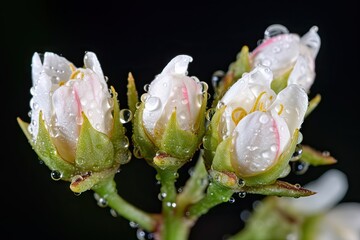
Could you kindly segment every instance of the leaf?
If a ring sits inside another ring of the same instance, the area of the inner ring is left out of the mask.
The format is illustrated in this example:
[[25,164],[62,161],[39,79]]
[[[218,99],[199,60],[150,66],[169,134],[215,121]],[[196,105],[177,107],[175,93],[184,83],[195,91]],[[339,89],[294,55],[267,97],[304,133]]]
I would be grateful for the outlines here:
[[334,157],[332,157],[328,151],[318,151],[311,147],[306,145],[302,145],[302,150],[301,161],[307,162],[308,163],[313,166],[317,166],[334,164],[338,162],[337,161]]
[[241,191],[243,191],[247,193],[256,194],[269,195],[285,197],[296,197],[294,198],[310,196],[316,193],[307,189],[303,188],[296,184],[294,185],[283,181],[277,180],[274,184],[258,186],[250,186],[252,187],[245,186],[241,188]]

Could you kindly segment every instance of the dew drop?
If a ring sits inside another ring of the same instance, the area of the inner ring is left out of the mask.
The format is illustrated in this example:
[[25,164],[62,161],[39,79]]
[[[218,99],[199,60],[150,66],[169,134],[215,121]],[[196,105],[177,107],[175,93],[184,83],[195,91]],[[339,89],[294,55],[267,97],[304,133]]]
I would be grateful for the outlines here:
[[151,96],[146,99],[145,106],[146,110],[151,111],[153,111],[159,108],[161,104],[161,102],[159,98],[157,97],[151,97]]
[[329,157],[330,156],[330,152],[328,151],[323,151],[322,154],[323,157]]
[[206,115],[205,115],[207,120],[210,121],[213,116],[215,113],[216,112],[214,108],[210,108],[206,111]]
[[200,83],[202,87],[202,93],[206,93],[208,90],[208,84],[205,82],[204,81],[200,82]]
[[299,160],[302,156],[302,152],[303,152],[302,146],[301,144],[297,144],[295,148],[295,150],[290,160],[291,161],[295,161]]
[[308,169],[309,167],[309,163],[299,160],[300,161],[295,161],[293,162],[291,168],[292,166],[292,171],[297,175],[301,175],[305,173]]
[[136,236],[138,240],[145,240],[146,235],[145,231],[140,228],[138,228],[136,232]]
[[235,198],[233,197],[229,197],[231,198],[227,201],[230,203],[234,203],[235,202]]
[[81,192],[74,192],[75,197],[76,196],[80,196],[81,194]]
[[222,78],[224,77],[225,73],[225,72],[221,70],[218,70],[214,72],[212,76],[211,81],[213,88],[215,89],[219,87],[219,84]]
[[148,92],[150,87],[150,84],[145,84],[143,88],[145,92]]
[[110,211],[111,216],[116,217],[118,217],[118,215],[116,211],[117,210],[115,210],[111,208]]
[[56,181],[60,180],[62,178],[62,174],[61,172],[57,170],[55,170],[51,171],[51,175],[50,173],[52,179]]
[[141,151],[138,147],[134,147],[133,151],[133,155],[137,158],[139,159],[143,158],[142,153],[141,155]]
[[239,179],[238,182],[238,186],[241,187],[245,186],[245,181],[243,179]]
[[286,34],[289,33],[289,30],[284,26],[280,24],[272,24],[274,25],[270,25],[265,31],[264,34],[264,38],[266,39],[274,37],[282,34]]
[[240,219],[245,222],[250,218],[251,214],[252,213],[248,210],[244,210],[242,211],[241,211],[240,215]]
[[134,221],[130,221],[129,224],[130,227],[133,228],[137,228],[139,225],[135,222]]
[[162,201],[166,198],[167,194],[164,192],[158,194],[158,198],[161,202]]
[[126,109],[121,109],[119,115],[120,113],[120,122],[123,124],[127,123],[132,120],[133,116],[132,112],[130,111],[132,110]]
[[97,202],[97,204],[98,206],[104,208],[105,206],[106,208],[108,204],[105,198],[100,197]]
[[238,194],[239,197],[241,198],[245,198],[246,196],[246,192],[240,191]]
[[267,114],[263,113],[260,117],[259,119],[260,123],[265,124],[269,121],[269,118]]

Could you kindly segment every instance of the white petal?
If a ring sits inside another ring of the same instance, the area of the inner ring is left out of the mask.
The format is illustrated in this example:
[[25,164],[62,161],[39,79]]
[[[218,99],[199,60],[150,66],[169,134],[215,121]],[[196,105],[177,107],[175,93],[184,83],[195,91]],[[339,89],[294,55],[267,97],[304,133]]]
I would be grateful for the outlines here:
[[165,67],[162,72],[162,73],[171,74],[176,74],[187,75],[188,64],[193,61],[193,58],[191,56],[185,55],[179,55],[175,57],[165,66]]
[[309,58],[308,53],[306,57],[306,55],[301,55],[299,56],[295,65],[288,79],[288,84],[295,84],[300,86],[301,87],[308,93],[313,83],[315,78],[314,65],[314,61],[310,56]]
[[34,53],[33,57],[32,58],[32,65],[31,63],[32,71],[32,81],[33,85],[36,85],[39,78],[40,74],[43,70],[42,62],[41,61],[40,57],[38,53]]
[[63,57],[59,56],[56,54],[49,52],[44,53],[44,58],[43,67],[46,74],[51,77],[51,80],[53,84],[57,84],[61,81],[66,81],[70,78],[72,71],[70,65],[72,64],[68,60]]
[[300,50],[299,49],[300,43],[300,39],[298,35],[294,34],[281,34],[266,40],[253,51],[250,55],[252,62],[253,68],[259,64],[269,67],[273,72],[275,78],[283,74],[294,66],[295,62],[299,55]]
[[[238,173],[243,176],[254,175],[262,172],[266,170],[276,163],[277,158],[281,154],[280,149],[280,145],[279,132],[277,124],[273,117],[268,113],[258,111],[248,115],[240,121],[234,131],[234,145],[233,166],[237,168]],[[289,133],[288,138],[289,140]]]
[[318,27],[317,26],[313,26],[306,34],[301,37],[301,44],[305,45],[310,51],[313,58],[314,59],[315,59],[317,55],[321,45],[321,41],[320,37],[317,32],[318,31]]
[[102,69],[100,64],[95,53],[91,52],[86,52],[85,56],[84,57],[84,63],[85,67],[90,69],[94,71],[94,72],[98,74],[98,75],[102,81],[105,81]]
[[76,93],[79,100],[78,104],[80,104],[79,108],[85,113],[89,120],[92,126],[98,131],[108,134],[111,129],[112,123],[113,123],[111,113],[110,113],[112,109],[109,104],[110,95],[106,85],[100,77],[89,69],[83,70],[84,76],[85,77],[81,80],[70,81],[69,84],[71,83],[74,92]]
[[271,108],[272,111],[278,113],[286,122],[288,126],[289,130],[292,135],[295,129],[299,129],[304,119],[305,113],[307,109],[308,103],[308,97],[305,91],[300,87],[294,84],[289,85],[279,93]]
[[327,211],[335,206],[345,195],[347,191],[348,187],[347,177],[344,173],[340,171],[335,169],[331,169],[326,172],[317,179],[305,185],[303,187],[316,192],[316,194],[306,197],[295,199],[290,198],[286,199],[294,209],[304,214],[314,214],[322,212]]

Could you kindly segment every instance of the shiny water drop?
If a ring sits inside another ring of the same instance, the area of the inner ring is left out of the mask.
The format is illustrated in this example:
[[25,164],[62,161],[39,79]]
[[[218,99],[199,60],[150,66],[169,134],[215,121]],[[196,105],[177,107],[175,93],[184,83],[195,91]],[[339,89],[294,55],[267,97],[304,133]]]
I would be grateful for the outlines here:
[[153,97],[151,96],[147,98],[145,104],[145,109],[149,111],[154,111],[158,109],[160,107],[161,103],[160,99],[157,97]]
[[235,202],[235,198],[234,197],[230,197],[228,201],[230,203],[234,203]]
[[118,217],[118,215],[116,211],[117,210],[115,210],[111,208],[110,211],[111,216],[116,217]]
[[293,172],[297,175],[301,175],[305,173],[307,172],[305,171],[307,171],[309,167],[309,163],[299,160],[297,161],[292,162],[291,168]]
[[167,194],[164,192],[162,192],[158,194],[158,198],[161,202],[162,201],[166,198]]
[[269,121],[269,116],[267,114],[263,113],[260,117],[259,119],[260,123],[265,124]]
[[303,152],[302,146],[301,144],[297,144],[294,152],[290,160],[291,161],[295,161],[299,160],[302,156],[302,152]]
[[140,228],[138,228],[136,232],[136,236],[138,240],[145,240],[146,234],[144,230]]
[[122,111],[121,109],[119,113],[120,115],[120,122],[123,124],[127,123],[131,121],[133,117],[133,115],[131,111],[132,110],[126,109],[122,109]]
[[242,179],[238,179],[238,186],[241,187],[245,186],[245,181]]
[[278,35],[284,34],[288,34],[289,32],[289,30],[284,26],[280,24],[272,24],[274,25],[270,25],[265,31],[264,34],[264,38],[266,39],[274,37]]
[[221,70],[218,70],[214,72],[212,76],[211,81],[213,88],[216,89],[219,87],[219,84],[221,80],[225,75],[225,72]]
[[208,84],[206,82],[202,81],[200,83],[202,87],[202,93],[206,93],[208,90]]
[[52,179],[56,181],[60,180],[62,177],[62,173],[60,171],[54,170],[50,172],[52,173],[50,174]]
[[215,114],[216,110],[213,108],[209,108],[206,112],[206,116],[205,114],[206,120],[210,121],[214,114]]
[[108,204],[105,198],[100,197],[97,202],[97,204],[98,206],[104,208],[105,206],[106,208]]
[[139,225],[135,222],[134,221],[130,221],[129,224],[130,227],[133,228],[138,228]]
[[241,198],[245,198],[246,196],[246,192],[240,191],[238,194],[239,197]]
[[150,84],[145,84],[143,88],[145,92],[148,92],[150,87]]

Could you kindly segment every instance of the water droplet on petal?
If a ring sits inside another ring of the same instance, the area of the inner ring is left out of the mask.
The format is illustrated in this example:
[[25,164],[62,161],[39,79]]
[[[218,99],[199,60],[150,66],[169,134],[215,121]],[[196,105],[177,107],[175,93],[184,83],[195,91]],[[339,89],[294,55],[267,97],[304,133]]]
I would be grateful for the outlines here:
[[260,123],[265,124],[269,121],[269,116],[267,114],[263,113],[260,117],[259,119]]
[[161,103],[160,99],[157,97],[153,97],[151,96],[147,98],[145,104],[145,109],[149,111],[154,111],[160,107]]
[[284,26],[280,24],[272,24],[274,25],[270,25],[265,31],[264,34],[264,38],[266,39],[274,37],[278,35],[284,34],[288,34],[289,32],[289,30]]

